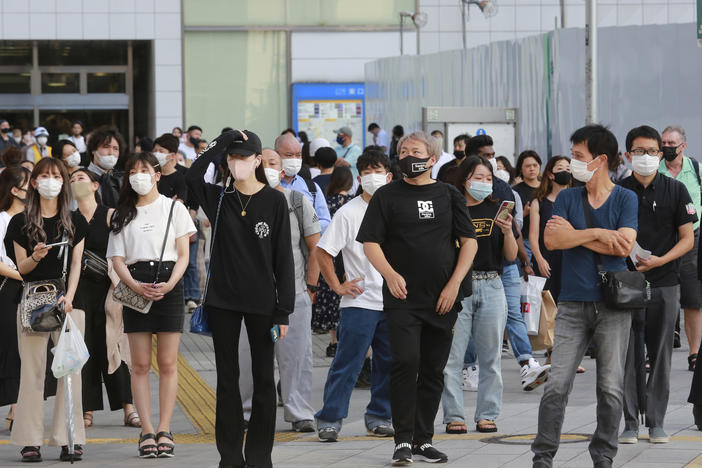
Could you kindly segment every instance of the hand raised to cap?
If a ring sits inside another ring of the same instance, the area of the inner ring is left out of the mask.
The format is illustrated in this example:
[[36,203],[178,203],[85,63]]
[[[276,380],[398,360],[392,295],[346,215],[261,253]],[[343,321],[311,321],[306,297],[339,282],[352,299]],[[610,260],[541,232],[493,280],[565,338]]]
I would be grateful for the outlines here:
[[243,132],[239,130],[231,130],[221,134],[212,141],[197,157],[216,155],[223,152],[233,143],[237,141],[243,141],[248,140],[248,136]]

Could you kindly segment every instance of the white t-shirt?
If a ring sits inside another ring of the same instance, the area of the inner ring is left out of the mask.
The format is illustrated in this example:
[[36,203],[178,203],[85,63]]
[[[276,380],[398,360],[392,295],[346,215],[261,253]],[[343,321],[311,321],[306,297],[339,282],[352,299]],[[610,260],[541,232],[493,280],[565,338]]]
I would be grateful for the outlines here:
[[179,145],[178,150],[180,152],[184,155],[185,158],[192,160],[196,159],[197,153],[194,147],[187,146],[184,142]]
[[8,225],[12,217],[6,211],[0,212],[0,262],[13,268],[16,268],[14,263],[7,255],[4,240],[7,230]]
[[72,142],[76,147],[78,151],[78,152],[82,153],[86,152],[87,148],[84,137],[81,135],[77,137],[73,136],[69,137],[68,140]]
[[[107,253],[107,257],[124,257],[125,263],[129,265],[144,261],[157,261],[160,256],[168,218],[173,200],[161,195],[157,199],[148,205],[137,207],[137,216],[117,234],[110,232]],[[177,261],[176,239],[186,235],[191,235],[197,231],[186,207],[181,202],[176,201],[163,257],[163,261]]]
[[436,164],[432,167],[431,172],[431,177],[436,180],[438,176],[439,171],[441,167],[455,158],[455,156],[444,151],[442,153]]
[[390,144],[390,139],[386,131],[381,128],[378,133],[375,139],[375,144],[381,147],[385,147],[385,154],[389,156]]
[[380,311],[384,310],[382,292],[383,279],[379,272],[371,265],[364,252],[362,243],[357,242],[356,238],[368,205],[360,195],[345,204],[336,212],[318,244],[319,247],[334,257],[342,252],[347,281],[363,277],[362,289],[365,291],[354,299],[351,295],[342,296],[340,307],[354,307]]

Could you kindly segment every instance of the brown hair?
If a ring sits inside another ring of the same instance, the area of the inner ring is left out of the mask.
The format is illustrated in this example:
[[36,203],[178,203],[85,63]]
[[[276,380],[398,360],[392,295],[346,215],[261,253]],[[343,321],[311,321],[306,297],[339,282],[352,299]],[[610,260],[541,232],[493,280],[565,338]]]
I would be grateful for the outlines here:
[[0,174],[0,211],[7,211],[12,206],[15,197],[10,190],[13,188],[21,189],[29,180],[31,175],[31,171],[24,167],[19,165],[14,165],[5,168]]
[[[29,180],[36,180],[38,176],[55,168],[62,176],[63,184],[58,197],[58,207],[57,242],[64,232],[68,240],[72,244],[75,231],[71,216],[70,204],[72,197],[69,177],[65,166],[61,160],[54,158],[43,158],[36,164]],[[29,241],[30,248],[41,242],[48,242],[44,227],[44,223],[41,211],[40,201],[41,197],[37,189],[30,184],[28,188],[25,209],[25,225],[24,229]]]

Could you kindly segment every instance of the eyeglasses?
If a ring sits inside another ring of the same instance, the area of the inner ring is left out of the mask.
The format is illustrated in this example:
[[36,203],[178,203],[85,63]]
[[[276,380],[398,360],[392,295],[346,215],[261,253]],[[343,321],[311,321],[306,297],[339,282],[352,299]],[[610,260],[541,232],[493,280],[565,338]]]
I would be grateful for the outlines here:
[[659,157],[661,153],[661,151],[657,149],[644,149],[638,148],[630,151],[631,156],[641,156],[646,155]]

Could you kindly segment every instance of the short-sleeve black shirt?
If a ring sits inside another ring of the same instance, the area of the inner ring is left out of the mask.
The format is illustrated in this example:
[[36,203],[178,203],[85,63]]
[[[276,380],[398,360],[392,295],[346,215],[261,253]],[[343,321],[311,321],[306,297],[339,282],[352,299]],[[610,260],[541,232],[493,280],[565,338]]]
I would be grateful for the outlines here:
[[188,200],[188,192],[185,177],[181,172],[177,171],[167,175],[162,174],[158,184],[158,192],[168,198],[172,198],[175,196],[184,202]]
[[[499,209],[500,203],[486,200],[479,204],[468,207],[471,218],[475,229],[475,233],[478,244],[478,249],[473,264],[473,271],[495,271],[502,275],[503,270],[504,258],[503,252],[504,242],[504,235],[498,225],[494,223],[494,219]],[[519,235],[513,225],[513,231],[515,238]]]
[[[637,241],[641,247],[652,252],[656,256],[664,256],[678,241],[678,227],[688,223],[693,223],[698,219],[695,208],[688,191],[684,184],[674,179],[658,173],[652,182],[646,188],[632,175],[622,180],[620,185],[636,193],[638,200],[638,228]],[[679,259],[645,272],[647,280],[655,287],[673,286],[679,284],[678,268],[679,264]]]
[[[53,247],[31,272],[23,276],[24,281],[36,281],[60,278],[63,270],[63,259],[57,255],[62,250],[58,247]],[[18,213],[10,221],[4,242],[6,247],[7,255],[17,264],[13,241],[25,248],[28,256],[32,254],[35,244],[31,245],[24,228],[26,223],[24,213]],[[84,239],[88,230],[88,223],[79,211],[74,211],[71,216],[74,227],[74,239],[68,252],[67,269],[70,269],[72,247]],[[62,235],[58,231],[58,215],[51,218],[44,218],[44,230],[47,235],[46,244],[60,242]]]
[[360,242],[372,242],[380,244],[386,258],[395,271],[402,275],[406,281],[407,299],[403,301],[392,296],[385,283],[383,288],[384,309],[421,309],[434,310],[440,294],[454,270],[457,260],[456,239],[460,237],[475,238],[475,233],[465,199],[455,187],[441,182],[417,186],[398,180],[380,188],[371,199],[356,239]]

